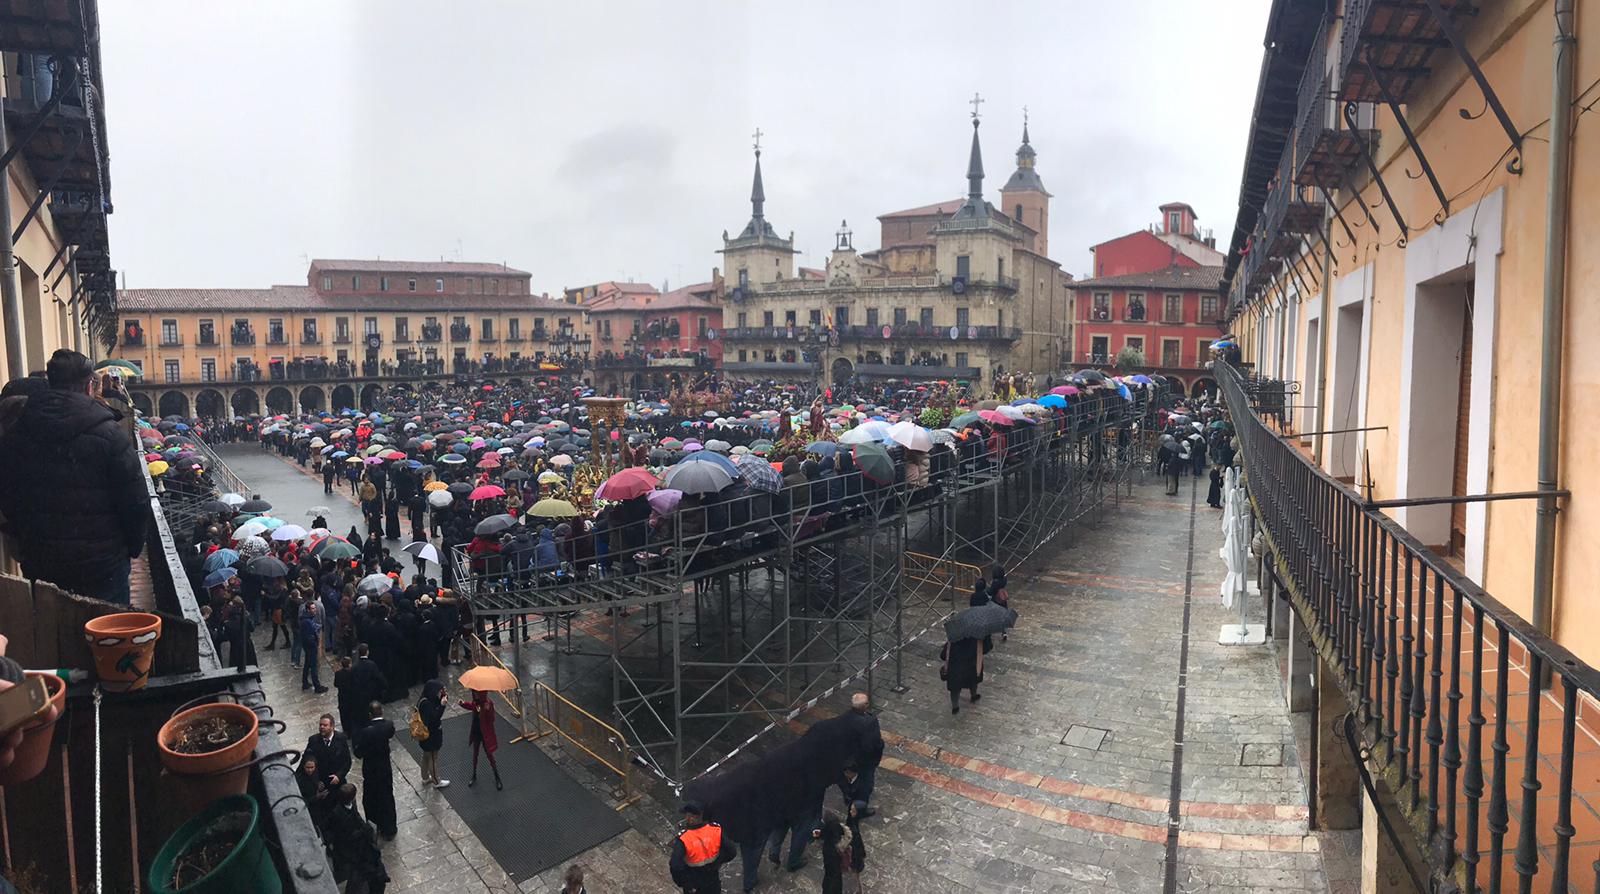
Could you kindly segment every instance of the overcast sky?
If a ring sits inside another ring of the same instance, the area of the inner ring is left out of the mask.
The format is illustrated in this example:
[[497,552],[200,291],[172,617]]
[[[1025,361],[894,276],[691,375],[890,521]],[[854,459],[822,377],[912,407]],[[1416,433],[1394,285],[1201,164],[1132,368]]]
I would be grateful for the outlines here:
[[860,251],[878,246],[877,215],[964,195],[972,94],[981,92],[986,193],[992,202],[1012,169],[1026,104],[1041,177],[1052,192],[1051,255],[1076,274],[1089,270],[1088,246],[1155,221],[1160,202],[1187,200],[1225,247],[1233,220],[1268,0],[1177,1],[903,2],[424,2],[385,0],[205,4],[170,0],[113,0],[101,4],[112,192],[112,259],[130,287],[249,287],[304,282],[307,257],[501,261],[531,271],[536,292],[617,278],[680,285],[709,279],[723,229],[735,233],[748,221],[752,130],[761,128],[768,218],[782,234],[794,231],[802,265],[821,266],[841,220],[849,220]]

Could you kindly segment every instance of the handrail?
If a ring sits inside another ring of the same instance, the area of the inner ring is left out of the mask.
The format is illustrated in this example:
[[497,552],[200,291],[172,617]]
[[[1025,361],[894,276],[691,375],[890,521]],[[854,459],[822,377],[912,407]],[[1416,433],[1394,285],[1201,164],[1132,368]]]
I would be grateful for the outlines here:
[[[1501,879],[1508,851],[1526,891],[1543,869],[1551,878],[1537,887],[1565,890],[1574,830],[1571,811],[1592,809],[1574,801],[1572,774],[1577,735],[1595,738],[1593,729],[1579,730],[1579,694],[1600,703],[1600,673],[1489,594],[1393,520],[1278,437],[1253,410],[1239,371],[1219,362],[1213,366],[1238,436],[1252,506],[1267,544],[1273,576],[1282,584],[1355,712],[1375,770],[1385,777],[1439,883],[1471,890]],[[1518,722],[1520,770],[1507,768],[1509,722]],[[1515,845],[1508,841],[1511,787],[1521,788]],[[1557,768],[1554,797],[1526,797],[1548,787],[1548,769]],[[1539,680],[1554,670],[1553,692],[1542,691]],[[1539,817],[1540,801],[1556,809],[1554,820]],[[1541,727],[1541,708],[1560,712]],[[1485,747],[1486,726],[1494,741]]]
[[[625,736],[613,726],[567,699],[540,681],[535,681],[533,714],[536,724],[536,732],[531,738],[536,739],[555,733],[621,777],[621,798],[615,809],[619,811],[638,801],[642,794],[633,790],[632,769],[637,758],[631,745]],[[570,731],[559,722],[558,708],[570,711],[578,715],[595,729],[604,732],[604,747],[617,751],[616,758],[609,758],[595,751],[581,740],[584,730],[581,722]]]

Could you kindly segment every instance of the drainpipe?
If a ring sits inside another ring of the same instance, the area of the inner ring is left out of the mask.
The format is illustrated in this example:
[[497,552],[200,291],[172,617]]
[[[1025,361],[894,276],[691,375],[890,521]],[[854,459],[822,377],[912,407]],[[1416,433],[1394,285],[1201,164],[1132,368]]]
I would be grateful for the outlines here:
[[[3,320],[7,359],[7,379],[19,379],[26,377],[28,372],[19,279],[12,239],[13,224],[11,215],[9,166],[0,169],[0,303],[3,307]],[[7,143],[4,114],[4,99],[0,97],[0,153],[4,153]]]
[[75,254],[75,250],[69,265],[69,280],[71,284],[70,313],[73,332],[73,346],[76,351],[82,352],[82,340],[84,332],[84,324],[83,315],[80,311],[80,299],[81,291],[78,278]]
[[[1329,346],[1332,332],[1331,317],[1331,299],[1333,264],[1331,238],[1332,208],[1325,208],[1322,232],[1326,237],[1323,242],[1323,266],[1319,323],[1319,332],[1316,398],[1314,431],[1320,432],[1330,427],[1327,423],[1327,383]],[[1313,461],[1320,470],[1323,461],[1324,435],[1318,433],[1314,438]]]
[[[1570,184],[1572,112],[1575,68],[1574,0],[1554,0],[1555,34],[1553,45],[1553,85],[1543,295],[1543,323],[1539,412],[1538,491],[1556,491],[1560,456],[1560,411]],[[1557,511],[1557,496],[1540,496],[1536,519],[1533,594],[1533,621],[1538,630],[1553,635],[1553,589]]]

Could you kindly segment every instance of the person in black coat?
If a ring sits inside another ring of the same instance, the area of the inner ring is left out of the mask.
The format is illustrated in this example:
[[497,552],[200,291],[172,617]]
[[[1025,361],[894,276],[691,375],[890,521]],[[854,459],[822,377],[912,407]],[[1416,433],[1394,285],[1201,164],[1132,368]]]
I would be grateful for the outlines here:
[[335,880],[348,880],[347,892],[362,892],[368,894],[382,891],[390,879],[383,864],[381,851],[374,838],[372,827],[360,817],[355,808],[356,786],[345,783],[335,789],[332,798],[335,802],[325,817],[324,837],[331,854]]
[[47,580],[79,594],[127,605],[131,559],[143,550],[149,505],[139,455],[119,413],[95,399],[94,373],[87,356],[63,348],[55,352],[47,364],[48,388],[31,393],[19,414],[0,437],[0,468],[6,469],[7,485],[0,488],[0,513],[4,513],[6,531],[20,540],[19,556],[24,577]]
[[324,713],[320,718],[318,733],[310,737],[302,753],[302,760],[315,757],[322,782],[332,790],[344,783],[352,764],[352,757],[347,736],[335,729],[333,715]]
[[450,782],[439,778],[437,767],[437,755],[443,744],[442,722],[444,710],[445,687],[437,678],[424,682],[422,696],[416,707],[428,732],[427,738],[418,743],[422,755],[421,766],[422,782],[440,789],[449,786]]
[[[841,715],[854,735],[856,752],[853,769],[857,776],[849,785],[849,791],[845,792],[847,804],[856,800],[869,805],[875,785],[875,774],[884,754],[885,744],[878,718],[870,712],[870,703],[868,695],[862,691],[852,694],[850,711]],[[862,816],[871,816],[877,812],[873,807],[863,806],[861,810]]]
[[368,707],[369,721],[352,735],[352,748],[355,756],[361,760],[363,773],[362,805],[367,817],[386,840],[393,840],[397,831],[397,819],[393,791],[393,775],[389,743],[395,735],[395,724],[384,717],[382,702],[372,701]]
[[982,680],[983,650],[980,641],[969,637],[954,641],[947,641],[940,653],[944,664],[940,672],[945,679],[950,696],[952,714],[959,713],[959,695],[962,689],[970,690],[972,703],[976,703],[981,697],[976,688]]
[[351,736],[364,725],[368,703],[371,699],[364,698],[353,669],[351,657],[343,655],[340,659],[340,669],[335,672],[333,681],[337,696],[339,724],[346,733]]
[[365,705],[371,702],[384,700],[388,690],[388,682],[382,670],[369,656],[369,645],[363,642],[358,645],[358,657],[352,667],[357,692],[361,699],[360,704]]
[[319,836],[323,834],[323,827],[329,804],[329,792],[322,780],[316,758],[303,756],[296,772],[296,780],[300,795],[305,803],[308,813]]

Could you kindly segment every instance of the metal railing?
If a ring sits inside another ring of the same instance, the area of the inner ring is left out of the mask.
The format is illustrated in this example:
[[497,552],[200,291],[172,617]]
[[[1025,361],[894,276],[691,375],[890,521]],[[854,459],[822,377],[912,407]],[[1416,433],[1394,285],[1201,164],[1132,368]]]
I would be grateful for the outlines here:
[[[1284,588],[1352,708],[1363,749],[1375,774],[1384,778],[1442,889],[1498,892],[1514,878],[1522,891],[1595,890],[1600,874],[1594,864],[1573,867],[1574,815],[1590,812],[1596,799],[1589,783],[1575,793],[1574,760],[1580,751],[1593,752],[1599,740],[1579,710],[1592,717],[1600,690],[1600,673],[1526,622],[1358,493],[1329,476],[1270,429],[1255,412],[1239,371],[1220,363],[1214,368],[1240,440],[1252,507],[1267,541],[1273,580]],[[1550,674],[1548,691],[1538,684]]]
[[620,778],[619,802],[615,809],[620,810],[636,802],[642,795],[634,789],[633,771],[637,758],[626,737],[613,726],[580,707],[541,682],[533,683],[533,705],[531,713],[535,721],[535,732],[530,738],[535,740],[554,733],[583,752]]

